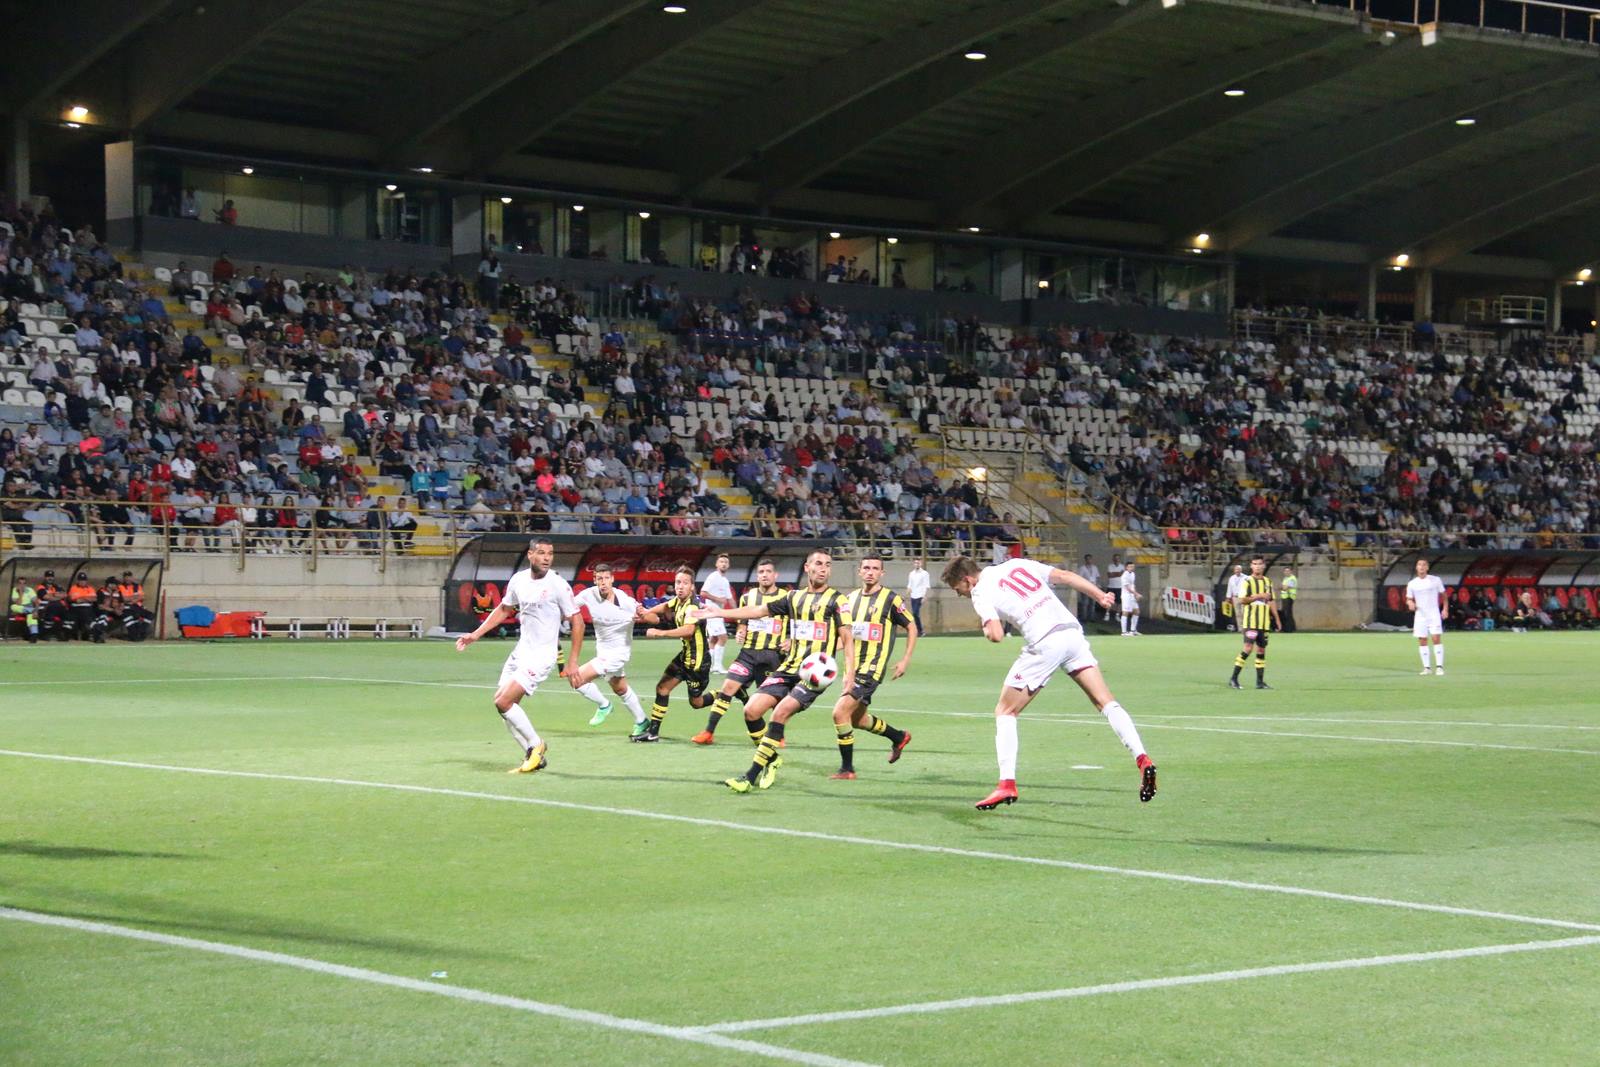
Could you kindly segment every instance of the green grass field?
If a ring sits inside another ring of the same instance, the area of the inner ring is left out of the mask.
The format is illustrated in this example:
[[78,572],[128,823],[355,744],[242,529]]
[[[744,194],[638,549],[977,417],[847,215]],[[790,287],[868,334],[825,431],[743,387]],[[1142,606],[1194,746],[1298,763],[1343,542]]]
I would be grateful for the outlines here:
[[[1161,794],[1140,805],[1132,762],[1066,677],[1056,679],[1021,725],[1020,804],[985,814],[972,809],[996,778],[989,710],[1015,648],[956,638],[926,640],[908,677],[881,690],[877,711],[916,734],[904,760],[888,768],[882,738],[859,737],[857,782],[828,781],[838,759],[825,709],[799,717],[775,788],[740,798],[718,784],[749,761],[737,721],[710,750],[686,743],[704,717],[675,699],[661,746],[628,745],[626,710],[590,730],[588,703],[553,685],[524,705],[551,745],[547,773],[507,777],[517,754],[488,702],[507,644],[488,641],[461,655],[439,642],[0,647],[0,1008],[0,1064],[726,1064],[749,1062],[912,1064],[1211,1063],[1594,1063],[1600,1046],[1600,712],[1594,635],[1450,635],[1447,678],[1420,678],[1413,640],[1399,635],[1280,636],[1272,648],[1272,692],[1226,690],[1233,637],[1097,638],[1095,652],[1161,768]],[[641,641],[633,680],[646,694],[671,649]]]

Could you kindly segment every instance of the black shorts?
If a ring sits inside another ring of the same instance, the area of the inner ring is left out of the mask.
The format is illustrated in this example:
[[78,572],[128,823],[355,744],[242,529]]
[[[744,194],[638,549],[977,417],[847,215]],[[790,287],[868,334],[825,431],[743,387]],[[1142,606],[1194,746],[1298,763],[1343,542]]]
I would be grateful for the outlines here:
[[751,686],[759,686],[776,669],[783,659],[784,654],[780,649],[760,650],[742,649],[735,661],[728,669],[727,674],[729,678],[739,683],[740,700]]
[[881,683],[882,679],[870,679],[858,677],[854,685],[849,691],[848,695],[865,707],[870,705],[876,690]]
[[699,698],[709,686],[710,676],[709,658],[704,658],[698,667],[692,668],[685,665],[681,651],[669,664],[665,671],[665,676],[682,680],[686,683],[691,698]]
[[772,671],[760,685],[759,692],[766,694],[780,702],[787,697],[793,697],[801,709],[808,708],[819,694],[802,684],[797,673],[788,671]]
[[1252,643],[1260,648],[1264,649],[1268,646],[1269,631],[1262,629],[1247,629],[1243,631],[1244,642],[1248,643]]

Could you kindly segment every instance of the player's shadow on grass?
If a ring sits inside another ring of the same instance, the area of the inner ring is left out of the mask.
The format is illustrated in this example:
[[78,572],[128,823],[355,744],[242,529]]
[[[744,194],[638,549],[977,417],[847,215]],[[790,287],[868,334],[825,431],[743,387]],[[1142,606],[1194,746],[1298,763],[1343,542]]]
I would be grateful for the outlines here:
[[109,849],[86,846],[65,846],[51,845],[28,841],[0,841],[0,855],[21,855],[35,858],[68,860],[91,859],[137,859],[196,860],[208,858],[198,855],[152,851]]

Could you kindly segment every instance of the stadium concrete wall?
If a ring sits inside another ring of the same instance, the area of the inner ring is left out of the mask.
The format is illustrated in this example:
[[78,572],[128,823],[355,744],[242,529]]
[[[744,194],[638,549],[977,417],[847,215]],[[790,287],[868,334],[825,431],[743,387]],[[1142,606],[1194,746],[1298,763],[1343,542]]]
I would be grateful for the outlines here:
[[[1299,630],[1348,630],[1372,621],[1376,608],[1375,575],[1370,568],[1341,568],[1336,577],[1328,565],[1314,565],[1301,568],[1298,573],[1299,589],[1295,610],[1295,621]],[[1170,586],[1209,594],[1220,576],[1212,567],[1171,567],[1164,577],[1152,569],[1150,576],[1151,588],[1147,593],[1145,602],[1153,616],[1164,617],[1159,590]],[[1274,584],[1281,583],[1281,575],[1273,572]]]
[[303,557],[249,556],[242,571],[233,556],[173,555],[164,582],[169,633],[173,609],[197,603],[221,611],[263,611],[274,617],[420,617],[425,628],[441,624],[441,590],[451,562],[448,557],[391,558],[382,572],[376,559],[323,557],[313,572]]

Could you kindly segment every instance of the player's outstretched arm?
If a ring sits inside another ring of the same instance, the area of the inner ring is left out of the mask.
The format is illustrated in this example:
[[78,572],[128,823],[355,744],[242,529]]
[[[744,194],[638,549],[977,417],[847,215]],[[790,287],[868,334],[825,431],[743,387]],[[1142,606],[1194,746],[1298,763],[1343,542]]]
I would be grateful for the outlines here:
[[1094,583],[1071,571],[1053,567],[1050,574],[1051,585],[1066,586],[1089,597],[1103,607],[1109,608],[1115,605],[1117,594],[1102,590]]
[[697,624],[689,623],[679,627],[668,629],[650,628],[646,630],[645,636],[649,638],[686,638],[692,635],[697,628]]
[[720,618],[729,621],[739,621],[769,617],[771,613],[766,603],[735,608],[703,607],[694,609],[690,616],[698,620]]
[[503,601],[486,615],[479,627],[471,633],[458,638],[455,646],[457,651],[461,652],[485,635],[501,625],[505,621],[515,614],[516,608],[509,608]]

